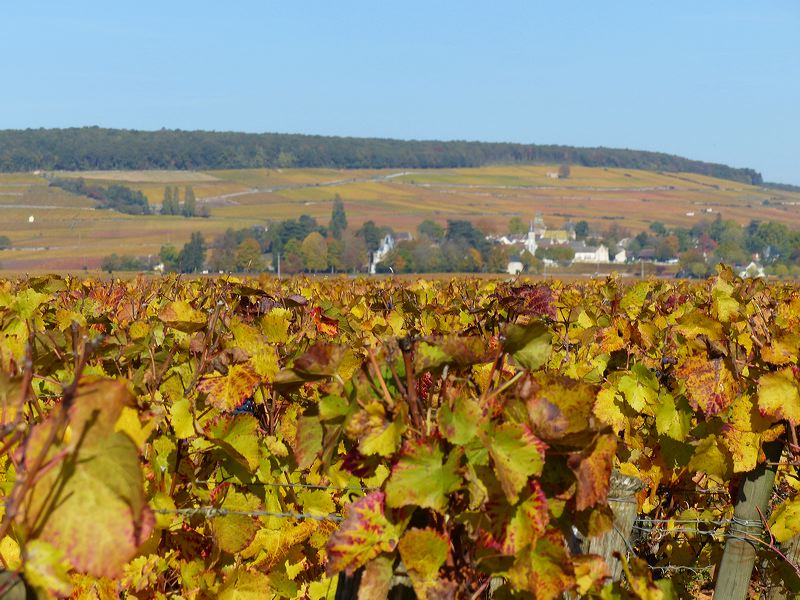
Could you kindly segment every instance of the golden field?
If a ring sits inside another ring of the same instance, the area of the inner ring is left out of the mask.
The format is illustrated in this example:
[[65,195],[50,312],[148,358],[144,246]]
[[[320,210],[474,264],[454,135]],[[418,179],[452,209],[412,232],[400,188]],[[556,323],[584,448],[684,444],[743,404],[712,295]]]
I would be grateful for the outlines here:
[[265,227],[271,222],[310,214],[323,224],[328,222],[335,193],[342,196],[351,228],[369,219],[400,231],[413,231],[419,222],[429,218],[444,224],[449,219],[470,219],[486,231],[505,232],[509,220],[515,216],[527,221],[540,212],[549,226],[557,228],[567,221],[586,220],[599,231],[615,224],[635,234],[657,220],[673,226],[689,227],[703,219],[713,219],[718,214],[746,225],[752,219],[780,221],[800,229],[800,193],[785,192],[691,174],[650,172],[637,170],[572,167],[569,179],[553,179],[548,177],[558,166],[539,166],[495,166],[479,168],[429,170],[252,169],[198,172],[168,171],[59,172],[50,175],[61,177],[80,177],[99,185],[123,184],[143,192],[153,206],[160,204],[165,186],[192,187],[199,201],[210,206],[211,218],[132,216],[94,208],[94,202],[47,186],[47,180],[39,174],[0,174],[0,234],[10,237],[14,248],[0,252],[0,265],[4,270],[21,271],[95,269],[105,255],[113,253],[155,258],[163,244],[183,245],[193,231],[201,231],[208,240],[230,228]]

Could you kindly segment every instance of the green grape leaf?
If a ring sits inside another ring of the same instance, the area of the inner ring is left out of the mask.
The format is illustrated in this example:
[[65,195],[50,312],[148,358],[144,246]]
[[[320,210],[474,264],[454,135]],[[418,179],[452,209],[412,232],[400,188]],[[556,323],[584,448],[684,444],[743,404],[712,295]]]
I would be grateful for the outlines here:
[[659,383],[653,374],[647,367],[641,364],[635,364],[631,369],[631,374],[621,377],[618,384],[618,389],[623,395],[629,406],[638,412],[650,412],[652,406],[656,404],[658,396]]
[[676,400],[672,395],[667,392],[662,390],[659,394],[658,403],[655,413],[656,430],[661,435],[680,441],[685,441],[691,426],[691,418],[692,414],[687,402],[681,397]]
[[443,405],[439,410],[437,415],[439,424],[439,428],[445,438],[452,443],[458,445],[465,445],[477,436],[479,424],[482,419],[482,411],[477,401],[464,395],[459,395],[454,399],[452,408],[447,404]]
[[526,326],[522,326],[514,324],[509,325],[505,331],[505,339],[503,345],[504,351],[511,355],[520,366],[526,369],[535,370],[547,363],[552,350],[552,333],[545,323],[538,321],[534,321]]
[[205,435],[212,441],[221,448],[251,473],[257,469],[261,458],[260,454],[259,441],[260,434],[258,421],[254,416],[246,414],[232,416],[228,415],[222,415],[206,426]]
[[445,463],[441,446],[435,441],[416,440],[406,442],[401,452],[400,458],[393,468],[385,488],[387,506],[394,508],[412,505],[443,512],[448,502],[448,495],[462,486],[462,480],[457,471],[462,454],[456,451],[452,452]]
[[482,441],[487,448],[502,488],[509,502],[513,504],[517,502],[520,493],[527,484],[530,477],[541,475],[544,464],[545,452],[547,445],[535,436],[529,427],[516,423],[505,423],[488,432],[482,432],[481,437]]

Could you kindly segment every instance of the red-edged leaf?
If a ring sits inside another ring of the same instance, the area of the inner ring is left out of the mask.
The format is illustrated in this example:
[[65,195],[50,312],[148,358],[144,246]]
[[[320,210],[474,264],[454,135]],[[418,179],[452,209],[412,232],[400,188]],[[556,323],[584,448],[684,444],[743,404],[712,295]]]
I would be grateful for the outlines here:
[[394,550],[398,542],[399,533],[397,527],[386,519],[384,508],[385,493],[376,491],[364,496],[349,506],[344,520],[337,531],[330,538],[327,545],[328,558],[327,571],[329,577],[343,570],[350,574],[363,565],[383,552],[390,552]]

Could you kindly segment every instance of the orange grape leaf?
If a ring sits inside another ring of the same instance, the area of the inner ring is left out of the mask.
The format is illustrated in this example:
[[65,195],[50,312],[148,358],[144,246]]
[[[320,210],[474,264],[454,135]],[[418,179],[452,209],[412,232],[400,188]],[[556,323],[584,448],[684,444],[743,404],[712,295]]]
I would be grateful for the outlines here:
[[611,433],[599,436],[592,447],[580,453],[576,453],[570,456],[568,463],[577,478],[576,504],[576,510],[581,511],[606,501],[610,482],[610,478],[617,447],[617,437]]
[[688,400],[695,410],[700,409],[708,417],[715,416],[728,408],[735,395],[735,380],[722,358],[712,359],[702,356],[694,356],[688,358],[675,370],[676,376],[684,381],[687,392]]
[[609,568],[606,562],[601,556],[593,554],[585,554],[572,557],[578,593],[582,596],[586,595],[590,590],[595,589],[603,585],[610,576]]
[[197,389],[207,395],[207,402],[219,410],[226,412],[234,410],[251,397],[260,380],[258,376],[247,363],[232,365],[226,375],[215,375],[203,377],[197,384]]
[[514,563],[505,575],[514,590],[531,592],[538,599],[547,599],[559,597],[562,593],[572,588],[575,582],[572,572],[572,567],[561,536],[558,532],[553,531],[538,540],[534,546],[527,547],[516,555]]

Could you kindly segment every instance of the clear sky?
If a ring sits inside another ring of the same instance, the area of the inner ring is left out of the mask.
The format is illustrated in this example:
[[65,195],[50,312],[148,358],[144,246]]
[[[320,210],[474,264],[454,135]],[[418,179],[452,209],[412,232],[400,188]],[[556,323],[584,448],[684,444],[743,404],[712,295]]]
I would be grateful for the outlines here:
[[25,2],[0,2],[0,128],[55,127],[90,125],[146,129],[169,128],[303,133],[424,139],[461,139],[620,147],[654,150],[760,170],[767,180],[800,184],[800,4],[799,0],[585,1],[363,1],[297,0],[271,1],[140,0],[136,2],[64,1]]

